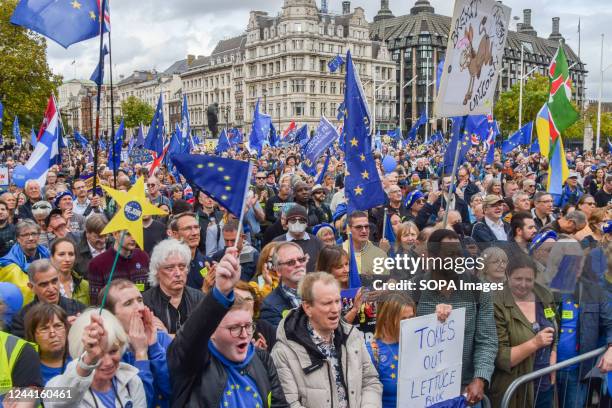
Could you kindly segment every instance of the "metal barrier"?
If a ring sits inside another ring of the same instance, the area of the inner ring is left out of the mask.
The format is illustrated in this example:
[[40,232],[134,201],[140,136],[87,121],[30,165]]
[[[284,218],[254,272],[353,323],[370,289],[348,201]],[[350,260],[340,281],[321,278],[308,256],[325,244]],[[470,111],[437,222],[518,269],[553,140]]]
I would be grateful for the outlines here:
[[512,382],[504,394],[502,399],[501,408],[508,408],[512,396],[519,386],[523,384],[566,367],[570,366],[603,354],[607,349],[607,347],[602,347],[577,356],[556,364],[533,372],[522,376]]

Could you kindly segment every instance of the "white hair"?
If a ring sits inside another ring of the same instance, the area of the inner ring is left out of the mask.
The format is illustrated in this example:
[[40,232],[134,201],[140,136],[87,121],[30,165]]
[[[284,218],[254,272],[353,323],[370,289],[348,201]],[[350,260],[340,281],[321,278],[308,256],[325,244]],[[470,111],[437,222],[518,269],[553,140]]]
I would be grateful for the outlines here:
[[149,271],[148,280],[151,287],[159,286],[158,274],[160,266],[172,255],[178,255],[189,266],[191,259],[191,251],[186,244],[176,239],[170,238],[162,241],[155,246],[152,251],[149,263]]
[[129,343],[129,339],[120,321],[109,311],[105,309],[101,311],[97,308],[88,308],[79,315],[72,325],[68,334],[69,352],[73,360],[77,359],[84,353],[84,348],[82,339],[85,328],[91,323],[91,316],[94,314],[101,314],[103,321],[103,327],[106,333],[107,341],[106,350],[110,349],[115,344],[121,348],[120,354],[123,355],[126,350]]

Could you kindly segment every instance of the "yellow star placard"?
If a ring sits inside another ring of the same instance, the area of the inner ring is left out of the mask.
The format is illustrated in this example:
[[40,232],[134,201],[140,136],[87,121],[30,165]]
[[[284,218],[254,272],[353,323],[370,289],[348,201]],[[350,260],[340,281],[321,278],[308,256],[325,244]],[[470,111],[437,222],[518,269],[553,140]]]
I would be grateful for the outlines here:
[[144,248],[143,233],[143,224],[142,217],[150,215],[166,215],[166,212],[150,203],[145,194],[144,182],[144,178],[140,177],[128,192],[113,189],[106,186],[102,186],[107,193],[115,200],[120,208],[101,233],[106,234],[118,231],[128,231],[142,250]]

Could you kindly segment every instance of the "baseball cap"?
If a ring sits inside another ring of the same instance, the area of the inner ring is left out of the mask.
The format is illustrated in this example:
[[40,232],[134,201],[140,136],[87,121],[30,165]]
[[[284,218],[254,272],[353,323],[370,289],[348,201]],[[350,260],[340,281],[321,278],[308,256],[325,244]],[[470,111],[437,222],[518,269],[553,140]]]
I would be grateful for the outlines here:
[[490,195],[486,195],[483,201],[483,205],[484,207],[491,206],[497,203],[502,202],[504,201],[502,197],[498,195],[492,194],[488,194]]

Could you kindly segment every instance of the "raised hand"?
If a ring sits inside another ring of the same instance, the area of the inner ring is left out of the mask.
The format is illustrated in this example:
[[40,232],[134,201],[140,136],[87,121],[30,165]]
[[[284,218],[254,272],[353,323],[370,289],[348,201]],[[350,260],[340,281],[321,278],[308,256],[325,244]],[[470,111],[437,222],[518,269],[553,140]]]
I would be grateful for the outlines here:
[[231,247],[226,249],[225,254],[219,263],[217,264],[215,276],[215,286],[221,293],[227,296],[233,289],[235,284],[237,283],[240,278],[241,269],[238,257],[238,249]]

